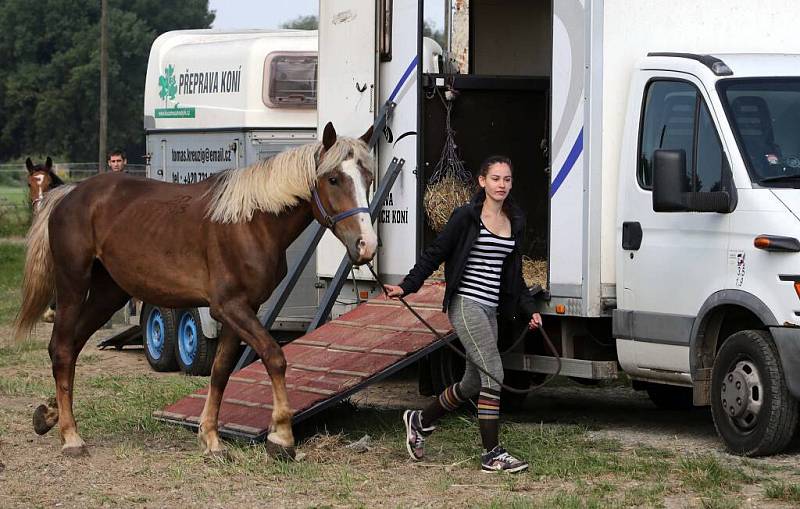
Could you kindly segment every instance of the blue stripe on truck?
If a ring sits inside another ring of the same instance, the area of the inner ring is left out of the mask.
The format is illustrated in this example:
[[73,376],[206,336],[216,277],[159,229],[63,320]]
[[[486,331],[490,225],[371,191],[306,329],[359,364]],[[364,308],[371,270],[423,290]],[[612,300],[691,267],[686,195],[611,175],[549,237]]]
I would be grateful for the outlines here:
[[564,163],[552,183],[550,189],[550,198],[552,198],[558,190],[570,172],[578,158],[581,154],[583,149],[583,129],[582,127]]

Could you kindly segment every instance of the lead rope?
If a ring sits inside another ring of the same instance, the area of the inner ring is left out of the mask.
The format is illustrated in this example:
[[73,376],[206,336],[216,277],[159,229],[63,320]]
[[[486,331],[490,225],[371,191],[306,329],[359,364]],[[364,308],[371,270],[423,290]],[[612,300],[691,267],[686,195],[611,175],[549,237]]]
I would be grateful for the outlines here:
[[[539,327],[538,329],[544,339],[547,346],[555,358],[557,363],[557,367],[556,372],[548,377],[541,383],[525,389],[519,389],[503,384],[480,366],[469,358],[455,346],[451,344],[451,340],[441,334],[414,310],[402,296],[398,298],[409,311],[423,324],[432,332],[437,339],[441,340],[453,351],[466,361],[474,365],[478,370],[497,383],[503,389],[509,392],[517,394],[528,394],[540,389],[549,383],[560,373],[562,366],[559,354],[543,327]],[[527,326],[512,345],[508,349],[500,353],[502,355],[511,351],[524,339],[528,331]],[[366,265],[381,288],[388,298],[388,293],[383,283],[373,268],[371,264]]]

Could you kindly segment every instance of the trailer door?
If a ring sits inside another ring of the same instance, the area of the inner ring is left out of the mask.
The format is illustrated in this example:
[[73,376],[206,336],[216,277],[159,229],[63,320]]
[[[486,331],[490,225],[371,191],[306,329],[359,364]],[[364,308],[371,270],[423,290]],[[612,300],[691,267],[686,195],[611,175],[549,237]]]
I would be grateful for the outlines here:
[[[326,123],[332,122],[338,134],[353,137],[361,136],[373,124],[375,116],[376,64],[376,0],[321,0],[319,10],[318,125],[318,134],[321,138]],[[317,257],[317,272],[320,277],[332,277],[345,253],[345,248],[330,232],[326,232],[318,247],[318,253],[326,253]],[[372,279],[367,269],[358,269],[355,276],[364,279]]]

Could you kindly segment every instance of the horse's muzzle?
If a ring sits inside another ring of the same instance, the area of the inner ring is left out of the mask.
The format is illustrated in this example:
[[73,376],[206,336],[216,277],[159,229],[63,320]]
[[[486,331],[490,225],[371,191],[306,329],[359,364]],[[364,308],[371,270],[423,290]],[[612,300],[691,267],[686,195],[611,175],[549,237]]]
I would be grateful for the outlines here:
[[371,261],[375,255],[377,247],[377,239],[376,235],[372,234],[370,235],[363,235],[355,241],[354,249],[348,249],[351,259],[355,265],[362,265]]

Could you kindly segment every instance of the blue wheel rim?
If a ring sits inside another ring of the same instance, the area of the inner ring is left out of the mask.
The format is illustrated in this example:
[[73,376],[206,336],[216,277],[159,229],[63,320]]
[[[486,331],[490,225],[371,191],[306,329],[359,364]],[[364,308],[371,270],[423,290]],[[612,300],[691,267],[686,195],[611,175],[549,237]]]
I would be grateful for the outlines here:
[[163,317],[159,309],[152,309],[147,321],[146,332],[146,343],[149,354],[155,360],[159,360],[163,354],[164,346],[164,339],[165,327]]
[[197,354],[198,344],[198,331],[197,324],[191,312],[184,312],[181,316],[178,331],[179,354],[182,362],[187,367],[192,365]]

